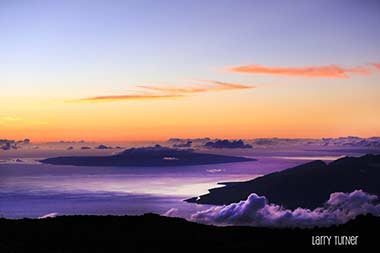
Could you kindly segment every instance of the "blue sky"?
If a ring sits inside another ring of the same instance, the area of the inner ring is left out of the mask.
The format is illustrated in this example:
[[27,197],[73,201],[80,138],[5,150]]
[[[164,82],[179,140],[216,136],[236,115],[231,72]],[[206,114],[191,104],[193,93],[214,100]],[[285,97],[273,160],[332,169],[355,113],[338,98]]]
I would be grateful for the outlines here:
[[68,95],[72,93],[71,85],[83,93],[87,88],[92,90],[88,93],[105,92],[118,92],[133,88],[136,83],[171,83],[181,85],[184,80],[201,79],[223,79],[231,81],[253,82],[274,81],[271,77],[249,77],[220,73],[219,69],[226,66],[256,63],[267,65],[299,66],[336,64],[357,65],[375,61],[380,58],[380,29],[376,29],[380,23],[380,3],[375,1],[190,1],[30,1],[1,1],[0,6],[0,29],[2,40],[0,54],[3,64],[1,81],[9,94],[30,94],[36,88]]

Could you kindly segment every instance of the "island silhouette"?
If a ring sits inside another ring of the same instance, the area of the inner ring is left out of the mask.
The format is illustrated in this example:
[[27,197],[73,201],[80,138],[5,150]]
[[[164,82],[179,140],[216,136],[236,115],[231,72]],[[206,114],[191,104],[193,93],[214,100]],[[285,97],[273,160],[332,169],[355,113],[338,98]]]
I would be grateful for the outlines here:
[[180,149],[165,147],[158,145],[149,147],[133,148],[125,150],[122,152],[115,155],[107,156],[69,156],[48,158],[40,161],[40,162],[48,164],[59,165],[93,166],[177,166],[194,165],[213,164],[239,162],[255,161],[255,159],[243,157],[222,155],[202,153],[198,153],[191,149]]

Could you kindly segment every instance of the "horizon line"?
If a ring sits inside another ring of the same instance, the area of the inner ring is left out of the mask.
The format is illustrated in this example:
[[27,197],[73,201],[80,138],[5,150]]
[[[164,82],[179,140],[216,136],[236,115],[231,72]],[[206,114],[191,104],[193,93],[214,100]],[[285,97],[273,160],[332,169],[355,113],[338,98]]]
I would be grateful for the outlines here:
[[73,144],[78,143],[78,144],[82,142],[85,143],[122,143],[135,142],[139,143],[139,142],[143,143],[154,142],[166,142],[172,139],[181,139],[185,140],[190,139],[190,140],[199,139],[205,139],[207,138],[213,140],[245,140],[268,139],[296,139],[300,140],[305,139],[316,140],[320,139],[324,139],[353,138],[359,138],[363,139],[376,138],[380,138],[380,135],[376,136],[376,135],[363,136],[353,135],[342,135],[338,136],[334,136],[314,137],[284,137],[280,136],[264,137],[257,137],[239,138],[217,137],[210,137],[206,136],[202,137],[170,137],[162,139],[147,139],[131,140],[133,139],[127,140],[101,140],[69,139],[51,139],[40,141],[41,140],[34,141],[30,138],[27,137],[23,138],[0,138],[0,140],[6,140],[17,141],[27,139],[29,139],[31,144],[38,144],[57,143],[61,142],[66,143],[72,142]]

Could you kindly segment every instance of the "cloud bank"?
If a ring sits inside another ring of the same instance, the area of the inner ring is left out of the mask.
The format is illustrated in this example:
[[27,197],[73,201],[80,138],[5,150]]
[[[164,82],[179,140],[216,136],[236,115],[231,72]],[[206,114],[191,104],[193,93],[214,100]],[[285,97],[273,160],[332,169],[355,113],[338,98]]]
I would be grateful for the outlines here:
[[302,227],[329,226],[335,224],[343,224],[359,215],[364,214],[380,215],[380,208],[379,199],[377,196],[366,193],[361,190],[357,190],[350,193],[336,192],[331,194],[329,199],[324,206],[311,210],[302,208],[298,208],[294,210],[285,209],[278,205],[273,204],[269,204],[266,198],[253,193],[244,201],[224,206],[213,207],[206,210],[197,212],[190,217],[192,221],[209,224],[224,225],[241,225],[256,226],[279,227]]
[[94,148],[97,149],[101,149],[99,150],[110,149],[114,149],[112,147],[102,144],[99,145]]
[[224,140],[217,140],[214,142],[211,141],[206,143],[204,146],[204,147],[209,148],[220,148],[235,149],[233,148],[248,149],[253,148],[251,145],[247,144],[244,143],[243,140],[234,140],[230,141],[226,139]]
[[369,66],[361,67],[348,68],[337,65],[317,66],[295,67],[271,67],[255,64],[250,65],[240,66],[227,67],[225,71],[237,73],[258,74],[264,74],[286,76],[296,76],[314,78],[318,77],[339,78],[349,78],[353,75],[367,75],[371,74],[371,70]]
[[27,145],[30,144],[30,139],[27,138],[23,140],[16,140],[0,139],[0,150],[4,150],[4,151],[13,149],[17,149],[23,146],[23,145]]

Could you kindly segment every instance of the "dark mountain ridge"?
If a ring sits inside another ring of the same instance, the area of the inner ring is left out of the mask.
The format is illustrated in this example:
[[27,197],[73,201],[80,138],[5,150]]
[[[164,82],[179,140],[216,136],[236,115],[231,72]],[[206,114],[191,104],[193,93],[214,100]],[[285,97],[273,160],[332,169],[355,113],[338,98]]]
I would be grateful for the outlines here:
[[[378,229],[380,225],[380,218],[372,216],[359,216],[343,225],[320,228],[316,227],[308,229],[290,228],[238,227],[219,227],[194,223],[180,218],[172,218],[151,214],[140,216],[63,216],[54,218],[38,219],[24,219],[16,220],[0,219],[0,252],[4,253],[13,252],[129,252],[168,252],[168,250],[178,252],[196,252],[208,250],[212,252],[229,252],[240,249],[252,250],[257,249],[283,249],[341,248],[350,249],[367,248],[372,250],[378,246]],[[357,245],[338,245],[334,244],[321,246],[312,245],[312,237],[317,235],[330,236],[358,236]]]
[[186,200],[185,201],[206,204],[221,205],[235,203],[246,199],[252,193],[266,196],[269,202],[281,205],[287,208],[294,209],[298,207],[311,208],[315,208],[321,206],[328,200],[331,193],[336,192],[350,192],[359,189],[372,194],[380,195],[380,155],[369,155],[371,154],[360,157],[347,157],[339,159],[328,164],[322,161],[314,161],[292,168],[262,176],[249,181],[241,182],[228,183],[225,187],[210,189],[208,194]]

